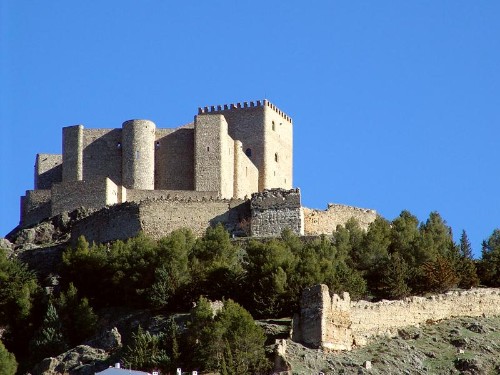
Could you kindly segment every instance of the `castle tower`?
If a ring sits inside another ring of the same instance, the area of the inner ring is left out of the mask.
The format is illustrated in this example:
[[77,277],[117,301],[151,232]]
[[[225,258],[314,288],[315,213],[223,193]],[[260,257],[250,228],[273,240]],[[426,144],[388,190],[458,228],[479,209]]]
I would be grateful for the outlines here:
[[129,189],[154,190],[155,145],[155,136],[156,126],[152,121],[146,120],[130,120],[123,123],[122,128],[122,183],[125,188]]
[[63,153],[62,158],[62,181],[78,181],[83,179],[83,125],[74,125],[76,126],[64,127],[63,130],[63,142],[62,149]]
[[[293,183],[292,179],[293,157],[293,132],[292,119],[273,104],[266,100],[252,102],[246,102],[227,105],[222,105],[199,108],[197,118],[207,115],[223,115],[228,125],[228,134],[233,140],[241,142],[242,149],[245,154],[258,170],[258,192],[265,189],[278,188],[291,189]],[[244,175],[237,170],[236,175]]]
[[234,142],[228,134],[228,125],[223,115],[217,114],[212,115],[196,116],[195,122],[195,191],[211,191],[218,192],[222,198],[232,198],[234,191]]

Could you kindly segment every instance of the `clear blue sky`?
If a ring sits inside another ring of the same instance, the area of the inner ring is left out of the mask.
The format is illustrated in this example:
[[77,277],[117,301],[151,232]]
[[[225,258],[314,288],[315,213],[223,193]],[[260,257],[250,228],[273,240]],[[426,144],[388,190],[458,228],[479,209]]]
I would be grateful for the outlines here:
[[61,153],[61,127],[80,123],[89,128],[114,128],[130,118],[151,118],[160,127],[174,127],[191,121],[199,106],[267,98],[294,118],[294,185],[302,189],[304,206],[325,209],[328,201],[375,209],[389,220],[407,208],[423,222],[431,211],[438,211],[453,229],[456,239],[465,228],[478,255],[482,243],[500,223],[500,146],[500,1],[482,1],[198,1],[130,0],[91,2],[5,0],[0,3],[0,43],[1,209],[0,235],[4,235],[19,223],[19,196],[33,187],[33,167],[36,153]]

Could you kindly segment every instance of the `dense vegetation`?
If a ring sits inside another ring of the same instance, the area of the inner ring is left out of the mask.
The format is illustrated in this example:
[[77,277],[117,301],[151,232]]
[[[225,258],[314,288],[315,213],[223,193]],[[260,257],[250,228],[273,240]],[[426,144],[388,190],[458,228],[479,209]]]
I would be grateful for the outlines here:
[[[7,329],[3,337],[6,347],[25,363],[34,363],[47,356],[58,354],[96,333],[99,309],[112,306],[147,308],[166,315],[178,311],[189,311],[193,301],[198,301],[186,331],[180,332],[173,320],[167,331],[154,335],[141,329],[135,333],[131,344],[124,348],[123,360],[141,369],[153,365],[167,370],[178,362],[226,373],[257,373],[266,369],[263,348],[264,337],[251,318],[290,316],[297,311],[301,292],[304,287],[319,283],[327,284],[332,292],[348,291],[353,299],[401,298],[409,295],[445,291],[455,287],[467,288],[479,285],[500,286],[500,230],[496,230],[483,244],[482,259],[474,262],[467,234],[463,231],[459,243],[454,243],[451,231],[438,213],[431,213],[426,222],[420,223],[410,212],[404,211],[391,222],[378,217],[365,232],[352,220],[331,235],[309,239],[300,238],[285,230],[280,238],[264,240],[249,239],[233,241],[221,225],[207,230],[202,238],[196,239],[189,230],[178,230],[157,242],[142,236],[108,244],[90,245],[81,237],[75,247],[65,251],[59,271],[61,291],[47,295],[42,290],[34,274],[17,260],[8,260],[4,252],[0,253],[0,324]],[[216,315],[212,314],[207,300],[225,300],[224,308]],[[8,361],[9,355],[4,354],[0,345],[0,361]],[[196,356],[187,356],[194,349]]]

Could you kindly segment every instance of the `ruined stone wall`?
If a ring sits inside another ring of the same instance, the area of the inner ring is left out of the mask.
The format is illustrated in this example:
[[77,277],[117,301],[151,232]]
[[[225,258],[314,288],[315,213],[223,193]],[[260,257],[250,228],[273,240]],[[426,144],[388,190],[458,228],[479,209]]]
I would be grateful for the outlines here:
[[122,185],[122,129],[83,129],[82,163],[83,167],[83,180],[88,180],[100,177],[104,178],[108,176],[116,185]]
[[35,164],[35,179],[34,188],[42,190],[51,188],[53,183],[62,182],[62,155],[50,154],[37,154]]
[[363,301],[351,302],[348,293],[344,293],[342,298],[335,294],[330,298],[328,288],[324,285],[305,288],[302,298],[299,331],[294,337],[313,347],[320,347],[326,350],[349,350],[354,346],[363,346],[373,337],[380,336],[394,336],[400,328],[457,317],[491,316],[500,315],[500,289],[475,289],[463,291],[455,291],[428,297],[412,297],[396,301],[382,301],[374,303]]
[[303,235],[303,217],[300,199],[300,189],[285,190],[281,189],[274,189],[252,194],[250,205],[251,209],[251,222],[250,227],[251,235],[256,237],[275,236],[279,236],[284,229],[290,229],[294,234]]
[[24,226],[32,225],[37,223],[43,219],[51,216],[51,190],[44,189],[46,190],[34,190],[26,191],[26,195],[21,198],[21,213],[20,224]]
[[500,315],[500,289],[484,289],[460,290],[427,297],[421,297],[415,296],[396,301],[385,301],[374,303],[364,301],[352,302],[351,307],[352,332],[355,343],[363,345],[371,336],[392,335],[397,334],[397,329],[406,326],[412,326],[428,322],[464,316],[470,317],[479,316],[491,316]]
[[300,322],[294,335],[293,340],[300,341],[308,346],[317,348],[321,347],[328,350],[350,350],[352,345],[351,316],[351,307],[350,298],[348,293],[344,293],[342,298],[335,294],[331,298],[327,285],[317,285],[304,289],[301,299],[301,305]]
[[303,207],[304,215],[304,235],[311,235],[330,234],[336,230],[337,225],[344,225],[349,219],[353,218],[357,220],[362,229],[367,230],[370,223],[374,221],[377,216],[376,210],[359,208],[355,207],[337,204],[328,204],[327,210],[320,210],[307,208]]
[[176,129],[156,129],[155,156],[155,189],[162,190],[194,190],[194,124],[191,123]]

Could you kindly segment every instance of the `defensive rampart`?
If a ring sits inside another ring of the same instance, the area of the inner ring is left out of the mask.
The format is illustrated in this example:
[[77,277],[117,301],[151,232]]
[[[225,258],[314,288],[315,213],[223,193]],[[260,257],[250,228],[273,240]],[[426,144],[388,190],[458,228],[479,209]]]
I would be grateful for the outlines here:
[[176,229],[187,228],[191,229],[196,236],[201,236],[208,227],[221,223],[231,233],[239,232],[241,223],[250,219],[249,202],[241,200],[229,200],[197,198],[193,195],[189,197],[166,197],[158,199],[146,200],[139,202],[129,202],[104,208],[92,214],[74,225],[71,232],[71,238],[73,242],[82,235],[90,242],[102,243],[117,240],[124,240],[136,235],[141,231],[153,239],[159,239],[167,235]]
[[382,301],[374,303],[363,301],[352,302],[347,292],[341,297],[335,294],[330,296],[327,285],[317,285],[312,287],[305,289],[302,296],[300,317],[294,333],[294,340],[302,342],[306,345],[327,350],[350,350],[355,346],[363,346],[372,338],[378,336],[393,336],[397,334],[398,329],[408,326],[412,326],[457,317],[492,316],[500,315],[500,289],[474,289],[463,291],[455,291],[428,297],[412,297],[395,301]]
[[251,235],[256,237],[277,236],[285,229],[289,229],[294,233],[298,235],[303,235],[303,217],[299,189],[283,190],[285,189],[273,189],[258,193],[252,194],[252,198],[250,202],[251,214]]
[[375,210],[361,208],[344,205],[330,203],[326,210],[320,210],[307,208],[303,207],[304,215],[304,235],[318,235],[332,232],[339,225],[344,225],[349,219],[354,218],[359,224],[362,229],[367,230],[370,223],[374,221],[377,216],[377,214]]

